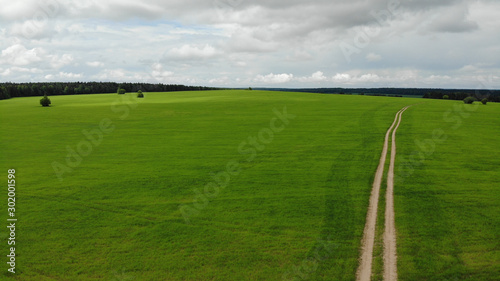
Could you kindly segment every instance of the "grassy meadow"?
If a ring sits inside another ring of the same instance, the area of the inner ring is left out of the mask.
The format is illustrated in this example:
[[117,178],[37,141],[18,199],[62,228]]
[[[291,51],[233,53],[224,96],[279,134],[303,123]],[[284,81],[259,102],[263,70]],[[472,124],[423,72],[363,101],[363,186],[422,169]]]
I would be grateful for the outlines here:
[[[41,108],[38,97],[0,100],[0,168],[7,178],[7,169],[16,169],[16,215],[19,220],[16,231],[16,274],[12,280],[354,280],[373,176],[382,150],[383,138],[397,111],[406,105],[420,103],[420,99],[250,91],[146,93],[143,100],[130,93],[123,96],[112,94],[51,97],[52,107]],[[396,225],[398,233],[398,263],[400,280],[493,280],[499,268],[500,145],[500,104],[477,105],[474,111],[446,113],[461,103],[453,101],[426,101],[406,111],[398,135],[398,159],[396,170],[400,182],[395,184]],[[447,140],[437,140],[433,152],[414,142],[433,138],[434,133]],[[407,159],[415,151],[423,151],[426,158],[418,163]],[[233,167],[230,177],[215,188],[229,167]],[[187,219],[180,206],[191,208]],[[6,263],[1,276],[10,276]],[[5,203],[7,195],[4,191],[0,198]],[[8,218],[5,205],[2,217]],[[0,236],[7,238],[5,227]]]
[[395,188],[396,225],[398,232],[398,264],[400,271],[400,280],[498,280],[500,267],[500,104],[489,103],[485,106],[477,102],[473,105],[468,105],[455,101],[437,101],[433,100],[405,111],[403,126],[399,130],[398,155],[396,175],[399,179]]

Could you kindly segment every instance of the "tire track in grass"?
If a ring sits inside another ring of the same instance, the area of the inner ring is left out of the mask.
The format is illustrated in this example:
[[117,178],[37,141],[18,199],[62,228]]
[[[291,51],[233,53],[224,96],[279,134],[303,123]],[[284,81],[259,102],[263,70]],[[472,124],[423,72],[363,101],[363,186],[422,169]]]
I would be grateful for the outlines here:
[[[356,184],[352,183],[353,177],[358,176],[352,172],[353,167],[361,163],[367,164],[377,161],[377,157],[374,153],[353,153],[353,151],[366,150],[370,152],[376,147],[373,145],[373,138],[369,131],[376,126],[374,115],[387,105],[383,104],[366,110],[360,117],[356,127],[357,134],[361,137],[356,139],[357,144],[352,151],[340,149],[338,154],[332,162],[330,169],[325,181],[325,216],[321,232],[321,239],[333,243],[338,246],[333,252],[329,253],[328,258],[324,260],[320,263],[317,271],[309,276],[311,280],[344,280],[350,278],[353,274],[353,270],[357,265],[357,252],[359,248],[358,242],[352,240],[352,237],[358,237],[357,230],[353,226],[364,222],[356,210],[356,200],[353,194],[356,190]],[[311,249],[307,256],[309,256],[320,246],[317,242]],[[344,132],[340,132],[339,135],[349,134],[352,133],[352,128]]]
[[377,169],[375,175],[369,202],[369,204],[365,226],[363,235],[359,265],[356,275],[356,280],[361,281],[369,281],[371,278],[373,255],[374,242],[376,229],[375,230],[379,198],[380,188],[384,171],[384,168],[387,156],[389,137],[392,131],[400,121],[400,115],[410,106],[407,106],[396,113],[396,115],[392,124],[386,133],[383,148]]
[[387,176],[386,202],[385,213],[385,227],[383,240],[384,242],[384,280],[389,281],[393,281],[397,280],[397,257],[395,225],[394,202],[394,170],[396,154],[396,133],[401,123],[402,115],[409,107],[405,107],[402,111],[399,112],[398,121],[392,133],[391,146],[391,153],[389,169]]

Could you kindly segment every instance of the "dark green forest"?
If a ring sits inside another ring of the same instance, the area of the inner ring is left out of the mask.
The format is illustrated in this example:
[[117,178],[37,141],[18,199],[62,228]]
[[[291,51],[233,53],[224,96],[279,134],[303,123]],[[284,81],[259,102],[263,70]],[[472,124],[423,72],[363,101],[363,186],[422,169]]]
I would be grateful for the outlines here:
[[[49,82],[45,83],[0,83],[0,100],[15,97],[70,95],[112,93],[116,93],[119,88],[124,89],[128,92],[136,92],[140,90],[146,92],[198,91],[221,89],[217,88],[200,86],[189,86],[173,84],[127,83],[105,82]],[[487,99],[491,102],[500,102],[500,90],[495,90],[449,89],[400,88],[300,88],[296,89],[284,88],[255,88],[259,90],[284,91],[305,92],[327,94],[364,95],[397,97],[410,96],[435,99],[439,99],[462,100],[468,97],[473,97],[479,100]]]
[[47,83],[0,83],[0,100],[16,97],[43,96],[68,95],[93,94],[106,93],[116,93],[118,88],[124,89],[128,92],[136,92],[140,90],[144,92],[161,92],[184,91],[195,91],[212,90],[216,88],[196,86],[190,86],[171,84],[128,83],[102,82],[72,82],[68,83],[58,82],[49,82]]
[[434,99],[442,99],[446,97],[451,100],[462,100],[468,97],[475,97],[478,101],[486,98],[491,102],[500,102],[500,90],[490,90],[482,89],[478,90],[470,89],[440,89],[418,88],[302,88],[296,89],[274,88],[255,88],[261,90],[287,91],[302,92],[306,92],[326,94],[362,95],[379,96],[400,97],[411,96]]
[[434,90],[436,91],[431,91],[424,94],[423,98],[438,99],[462,100],[463,100],[469,97],[472,97],[479,101],[485,99],[491,102],[500,102],[500,91],[496,90],[481,90],[459,91],[450,91],[438,90],[440,91]]

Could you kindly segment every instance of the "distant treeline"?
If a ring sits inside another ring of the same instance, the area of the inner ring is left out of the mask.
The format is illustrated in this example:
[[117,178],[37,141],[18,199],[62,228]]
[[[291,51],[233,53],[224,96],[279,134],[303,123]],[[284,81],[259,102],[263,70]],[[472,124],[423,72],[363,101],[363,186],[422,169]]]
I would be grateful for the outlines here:
[[389,96],[393,97],[412,96],[437,99],[441,99],[446,95],[449,99],[458,100],[462,100],[467,97],[472,96],[479,100],[486,98],[492,102],[500,102],[500,90],[480,90],[458,89],[436,89],[414,88],[304,88],[295,89],[273,88],[259,88],[265,90],[285,91],[304,92],[328,94],[364,95],[379,96]]
[[168,84],[130,83],[100,82],[72,82],[68,83],[58,82],[49,82],[45,83],[0,83],[0,100],[16,97],[42,96],[46,94],[50,96],[57,95],[71,95],[88,94],[111,93],[116,93],[119,87],[129,92],[136,92],[140,90],[144,92],[159,92],[182,91],[195,91],[212,90],[216,88],[196,86],[191,86]]
[[281,89],[267,89],[270,90],[286,91],[303,92],[317,93],[328,94],[342,94],[351,95],[355,94],[359,95],[386,96],[402,96],[406,95],[423,96],[427,92],[423,89],[414,89],[392,88],[309,88],[287,89]]
[[440,99],[463,100],[468,97],[473,97],[478,100],[488,99],[488,101],[493,102],[500,102],[500,90],[474,90],[466,91],[462,90],[458,92],[449,90],[436,90],[426,93],[422,98]]

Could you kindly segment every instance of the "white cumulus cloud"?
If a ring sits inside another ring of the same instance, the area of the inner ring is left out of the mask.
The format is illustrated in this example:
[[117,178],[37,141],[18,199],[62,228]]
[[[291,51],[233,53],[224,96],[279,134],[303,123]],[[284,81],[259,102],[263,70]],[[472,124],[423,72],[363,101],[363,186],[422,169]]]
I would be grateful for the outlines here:
[[331,79],[336,82],[349,82],[351,80],[351,76],[350,74],[342,73],[338,73]]
[[86,64],[91,67],[103,67],[104,65],[104,63],[97,61],[93,61],[91,62],[87,62]]
[[75,60],[71,54],[63,54],[62,56],[52,55],[51,58],[51,65],[52,67],[57,69],[70,64]]
[[201,59],[205,59],[213,57],[217,55],[217,51],[212,45],[206,44],[203,46],[193,46],[188,44],[178,48],[173,48],[168,52],[167,57],[172,59],[190,60]]
[[3,64],[7,64],[15,66],[23,66],[42,61],[44,52],[41,48],[26,49],[22,44],[16,44],[9,47],[2,51],[1,56],[1,60]]
[[255,77],[254,81],[257,82],[265,84],[277,84],[290,82],[293,79],[294,75],[292,74],[285,74],[287,73],[279,74],[275,74],[271,73],[265,76],[261,75],[257,75],[257,77]]
[[298,81],[303,82],[322,82],[330,80],[324,75],[325,74],[321,71],[318,71],[307,77],[302,77],[298,78]]

